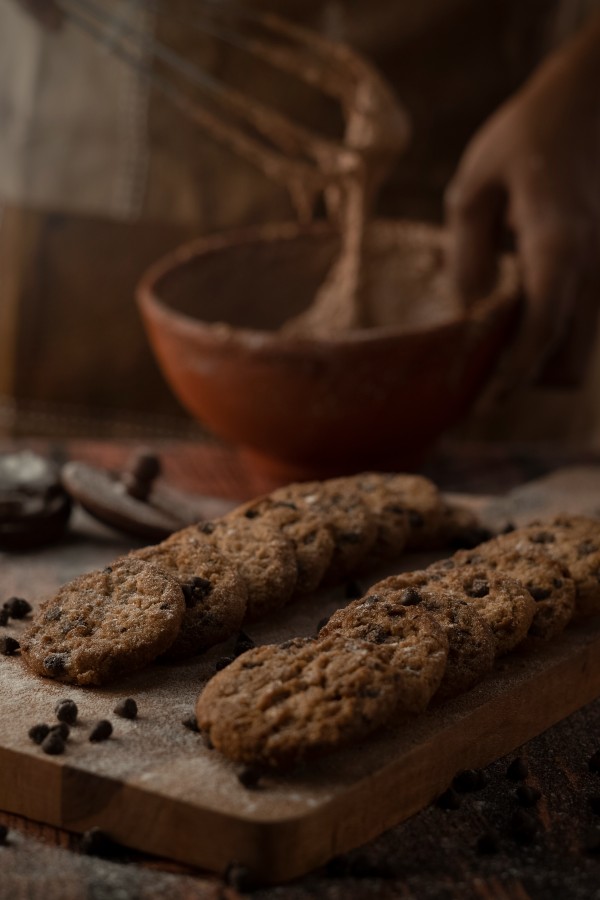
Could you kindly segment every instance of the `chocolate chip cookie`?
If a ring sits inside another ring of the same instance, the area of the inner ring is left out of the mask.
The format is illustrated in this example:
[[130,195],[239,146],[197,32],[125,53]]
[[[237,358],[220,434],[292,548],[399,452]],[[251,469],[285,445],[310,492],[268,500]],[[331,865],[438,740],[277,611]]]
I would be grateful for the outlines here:
[[446,699],[467,690],[477,683],[493,668],[496,652],[496,642],[490,625],[473,606],[452,593],[452,591],[428,581],[427,576],[421,572],[414,572],[389,577],[373,586],[373,593],[388,594],[391,603],[424,610],[434,618],[445,631],[448,641],[448,658],[442,682],[436,695],[437,699]]
[[402,672],[392,661],[392,647],[335,636],[324,640],[297,639],[282,645],[268,645],[248,651],[211,679],[199,696],[196,707],[197,722],[215,748],[236,762],[283,768],[361,739],[397,716],[402,696]]
[[232,561],[224,556],[215,546],[188,529],[178,533],[163,543],[131,552],[130,557],[141,559],[168,571],[179,583],[184,595],[186,607],[179,634],[164,656],[171,659],[183,658],[200,652],[225,640],[240,629],[246,614],[248,595],[246,584]]
[[261,519],[249,519],[245,517],[226,517],[192,526],[178,534],[206,541],[214,546],[236,566],[247,588],[246,620],[254,620],[286,604],[294,592],[297,579],[297,563],[292,543],[275,525]]
[[396,591],[372,590],[364,597],[358,599],[334,613],[319,634],[320,638],[326,639],[337,635],[366,641],[376,646],[387,646],[393,649],[392,661],[402,682],[402,707],[405,712],[419,712],[424,710],[439,687],[445,670],[448,653],[448,641],[443,627],[424,609],[402,604]]
[[374,473],[370,472],[354,476],[353,480],[376,520],[378,528],[376,552],[382,556],[393,559],[404,546],[416,549],[427,543],[437,532],[443,507],[441,496],[436,486],[428,479],[422,476],[391,473]]
[[101,684],[145,666],[169,648],[179,633],[185,610],[185,603],[181,588],[171,575],[139,559],[124,559],[103,570],[86,574],[63,586],[53,598],[43,604],[21,641],[21,653],[28,666],[39,674],[80,685]]

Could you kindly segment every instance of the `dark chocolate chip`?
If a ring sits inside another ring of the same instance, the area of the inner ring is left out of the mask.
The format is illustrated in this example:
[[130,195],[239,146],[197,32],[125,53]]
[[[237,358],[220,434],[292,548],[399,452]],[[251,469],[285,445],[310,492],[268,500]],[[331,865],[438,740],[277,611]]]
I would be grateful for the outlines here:
[[479,854],[486,855],[496,854],[500,848],[500,843],[498,835],[492,830],[488,830],[479,837],[476,844],[476,849]]
[[487,580],[480,578],[476,578],[466,588],[467,595],[473,598],[483,598],[489,594],[489,584]]
[[254,641],[244,632],[240,631],[236,640],[234,648],[234,654],[236,658],[256,646]]
[[256,878],[248,867],[232,862],[227,867],[224,874],[224,882],[238,892],[245,893],[251,892],[259,886]]
[[43,665],[47,672],[53,675],[59,675],[65,672],[67,666],[68,654],[64,653],[55,653],[47,656],[43,661]]
[[550,532],[546,531],[541,531],[534,534],[530,537],[531,542],[540,544],[553,543],[555,542],[555,535]]
[[460,796],[457,791],[450,787],[436,799],[436,805],[440,808],[446,810],[456,810],[460,808],[462,801]]
[[592,756],[589,760],[588,765],[590,771],[596,774],[600,774],[600,750],[597,750]]
[[68,739],[70,734],[70,729],[69,725],[65,722],[59,722],[59,724],[50,727],[49,731],[53,733],[58,733],[65,742]]
[[132,698],[127,698],[119,700],[114,708],[113,712],[120,717],[128,719],[136,719],[138,712],[137,702]]
[[154,453],[147,451],[141,451],[136,454],[129,464],[128,469],[131,474],[138,480],[144,482],[152,482],[161,474],[161,463],[159,457]]
[[215,529],[214,523],[210,522],[203,522],[198,527],[201,532],[209,535],[213,533]]
[[559,578],[554,578],[553,581],[553,585],[556,590],[561,589],[563,586],[563,580]]
[[356,599],[362,596],[364,592],[363,588],[357,580],[351,580],[346,583],[345,588],[345,597],[349,599]]
[[0,626],[4,627],[8,624],[9,618],[8,610],[4,608],[0,609]]
[[454,788],[461,793],[468,793],[478,791],[482,789],[487,785],[488,781],[486,774],[482,770],[472,769],[467,769],[456,774],[452,783]]
[[536,818],[531,814],[522,809],[518,809],[511,817],[510,824],[510,829],[513,837],[519,844],[528,844],[533,841],[539,829],[539,824]]
[[107,720],[101,720],[96,723],[89,736],[89,742],[101,742],[107,740],[112,735],[113,729],[112,724]]
[[75,702],[70,699],[59,700],[55,707],[55,713],[58,720],[72,726],[76,722],[78,713],[78,708]]
[[551,596],[552,592],[550,588],[537,586],[529,586],[528,584],[527,589],[535,601],[538,602],[548,599]]
[[225,656],[227,657],[222,657],[216,661],[215,665],[215,669],[217,672],[222,670],[232,663],[234,661],[234,657],[229,657]]
[[213,587],[211,582],[207,579],[198,576],[194,576],[188,583],[182,585],[182,589],[186,603],[189,608],[193,608],[200,601],[206,598],[211,592]]
[[7,611],[10,618],[17,619],[22,619],[32,611],[32,605],[26,600],[19,597],[12,597],[3,604],[3,608]]
[[500,533],[501,534],[506,534],[514,532],[516,530],[516,526],[513,522],[508,522],[503,528]]
[[249,767],[244,767],[238,774],[238,781],[246,788],[251,789],[257,787],[259,784],[261,776],[261,772],[257,768]]
[[257,518],[260,514],[258,510],[254,509],[248,509],[244,514],[245,518],[252,519]]
[[102,857],[108,857],[116,855],[122,851],[121,846],[102,830],[96,826],[83,833],[80,838],[79,843],[79,849],[81,853],[91,856]]
[[48,734],[41,743],[41,748],[44,753],[51,755],[61,755],[65,750],[65,742],[59,732],[51,729]]
[[124,485],[127,495],[142,502],[147,502],[152,488],[152,483],[148,481],[144,481],[137,478],[131,473],[124,473],[121,477],[122,484]]
[[528,776],[528,765],[522,757],[517,757],[508,765],[506,772],[506,777],[513,782],[522,781]]
[[182,724],[189,730],[195,732],[199,732],[199,729],[196,717],[195,715],[190,715],[182,720]]
[[19,648],[20,646],[19,642],[14,638],[8,635],[0,636],[0,654],[7,656],[13,656]]
[[516,789],[515,793],[517,800],[522,807],[531,807],[535,806],[541,797],[541,792],[536,788],[526,785],[521,785]]
[[0,824],[0,845],[7,845],[7,839],[9,831],[8,826],[4,825],[5,824]]
[[44,723],[38,723],[30,728],[28,732],[29,737],[35,744],[40,745],[50,731],[50,727]]
[[400,601],[404,606],[411,606],[418,605],[422,600],[422,596],[416,587],[408,587],[401,592]]

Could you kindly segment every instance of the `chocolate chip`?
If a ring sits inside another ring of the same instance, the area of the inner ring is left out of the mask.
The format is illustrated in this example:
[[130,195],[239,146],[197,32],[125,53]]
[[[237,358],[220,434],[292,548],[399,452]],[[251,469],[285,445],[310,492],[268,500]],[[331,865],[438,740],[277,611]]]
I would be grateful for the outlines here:
[[518,809],[512,816],[510,822],[510,829],[513,837],[519,844],[529,844],[534,840],[539,828],[539,824],[534,816],[522,809]]
[[508,522],[503,528],[500,532],[500,534],[506,534],[514,532],[516,530],[516,526],[513,522]]
[[8,610],[4,608],[0,609],[0,626],[4,627],[8,624],[9,618]]
[[534,534],[530,537],[531,542],[540,544],[555,543],[555,535],[550,532],[546,531],[541,531]]
[[261,773],[257,768],[249,767],[244,767],[238,774],[238,781],[246,788],[251,789],[257,787],[260,781]]
[[7,845],[7,839],[9,831],[8,826],[4,825],[5,824],[0,824],[0,845]]
[[19,597],[12,597],[3,604],[3,608],[7,611],[10,618],[17,619],[22,619],[32,611],[32,607],[30,603],[24,599]]
[[597,750],[592,756],[589,760],[588,765],[589,770],[595,774],[600,774],[600,750]]
[[245,517],[249,519],[253,519],[257,518],[260,514],[258,510],[254,509],[248,509],[244,514]]
[[211,593],[213,586],[209,580],[196,575],[187,583],[182,586],[185,600],[188,608],[192,608],[200,601],[204,599]]
[[254,641],[244,632],[240,631],[236,640],[234,648],[234,654],[236,658],[256,646]]
[[65,722],[60,722],[59,724],[51,726],[49,730],[50,733],[55,733],[59,734],[63,741],[67,741],[69,737],[70,733],[70,729],[69,725]]
[[182,724],[191,731],[195,732],[199,732],[198,724],[195,715],[190,715],[182,720]]
[[522,807],[531,807],[535,806],[541,797],[541,792],[536,788],[526,785],[521,785],[516,789],[515,793],[517,800]]
[[558,590],[562,588],[563,586],[563,580],[559,578],[554,578],[553,580],[553,584],[554,588]]
[[144,482],[152,482],[160,475],[162,467],[159,457],[155,454],[149,451],[139,451],[130,462],[128,468],[129,472],[138,480]]
[[460,796],[457,791],[450,787],[436,799],[436,805],[440,808],[446,810],[456,810],[460,808],[462,801]]
[[552,592],[550,588],[546,588],[537,586],[529,586],[528,584],[527,589],[535,601],[538,602],[548,599],[551,595]]
[[411,606],[418,605],[422,600],[422,596],[416,587],[408,587],[401,592],[400,601],[404,606]]
[[345,586],[345,597],[349,599],[356,599],[362,596],[364,592],[363,588],[358,581],[352,579],[347,582]]
[[513,782],[522,781],[528,776],[528,766],[524,759],[520,757],[516,757],[509,765],[506,771],[506,777]]
[[19,648],[20,646],[19,642],[14,638],[8,635],[0,636],[0,654],[7,656],[13,656]]
[[113,731],[112,724],[107,720],[101,720],[96,723],[89,736],[89,742],[101,742],[107,740],[111,735]]
[[218,672],[224,669],[234,661],[234,657],[229,657],[225,656],[227,657],[222,657],[216,661],[215,666],[215,670]]
[[55,713],[58,720],[72,726],[76,722],[78,713],[78,708],[75,702],[70,699],[59,700],[55,707]]
[[591,541],[582,541],[577,547],[577,552],[579,557],[586,556],[597,551],[599,546]]
[[242,893],[251,892],[257,888],[258,884],[257,880],[249,868],[238,863],[232,862],[227,867],[224,874],[224,882],[235,890]]
[[81,853],[91,856],[102,857],[110,857],[121,851],[122,848],[108,835],[98,827],[95,826],[82,834],[79,841],[79,849]]
[[50,727],[44,723],[38,723],[30,728],[28,732],[29,737],[35,744],[40,745],[50,731]]
[[214,523],[210,522],[202,522],[198,527],[201,532],[209,535],[213,533],[215,529]]
[[487,785],[488,781],[486,774],[482,770],[472,769],[467,769],[456,774],[452,783],[454,788],[461,793],[468,793],[478,791],[482,789]]
[[476,845],[476,849],[479,854],[486,855],[496,854],[500,848],[500,843],[498,835],[492,829],[483,833],[478,839]]
[[318,635],[322,629],[328,624],[330,617],[331,616],[328,616],[321,618],[317,624],[316,631]]
[[136,719],[138,712],[137,702],[132,698],[127,698],[119,700],[114,708],[113,712],[120,717],[128,719]]
[[44,753],[51,755],[59,755],[63,753],[65,749],[65,742],[58,731],[55,731],[51,729],[48,734],[41,743],[41,748]]
[[489,594],[489,584],[487,580],[479,578],[475,578],[466,588],[467,595],[473,598],[483,598]]
[[55,653],[47,656],[43,661],[43,665],[47,672],[53,675],[59,675],[65,672],[68,658],[68,654],[64,653]]

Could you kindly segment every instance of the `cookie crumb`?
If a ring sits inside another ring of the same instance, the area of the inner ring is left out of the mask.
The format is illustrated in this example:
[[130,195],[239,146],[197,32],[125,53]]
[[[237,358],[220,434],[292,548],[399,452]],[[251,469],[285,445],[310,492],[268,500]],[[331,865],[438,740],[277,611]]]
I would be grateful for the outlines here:
[[49,755],[59,755],[65,752],[65,742],[61,735],[58,731],[50,730],[48,734],[41,743],[41,748],[43,752]]
[[39,723],[34,725],[29,729],[28,734],[29,737],[35,744],[40,745],[46,737],[50,731],[50,727],[44,723]]
[[107,740],[112,735],[113,729],[112,724],[107,720],[101,720],[96,723],[89,736],[89,742],[101,742]]
[[461,797],[454,788],[450,787],[436,799],[436,805],[440,808],[446,810],[455,810],[459,809],[462,803]]
[[114,708],[113,712],[120,717],[132,720],[136,718],[138,713],[138,709],[136,701],[132,698],[126,698],[119,701]]
[[506,772],[506,777],[510,780],[514,782],[525,780],[528,774],[528,765],[522,757],[517,757],[508,765]]
[[534,807],[541,798],[541,791],[533,787],[526,785],[520,785],[516,790],[515,794],[518,802],[523,807]]
[[17,597],[12,597],[3,604],[3,608],[7,611],[9,617],[13,619],[22,619],[32,611],[32,606],[27,600]]
[[199,731],[197,720],[195,715],[191,715],[181,720],[184,727],[191,731],[198,733]]
[[55,707],[55,713],[58,720],[69,725],[75,724],[78,714],[78,708],[75,702],[69,698],[58,701]]
[[7,656],[13,656],[19,648],[20,646],[19,642],[14,638],[10,636],[5,635],[0,637],[0,654]]
[[244,787],[249,789],[256,788],[259,784],[261,776],[261,773],[259,769],[252,767],[244,767],[238,774],[238,780]]

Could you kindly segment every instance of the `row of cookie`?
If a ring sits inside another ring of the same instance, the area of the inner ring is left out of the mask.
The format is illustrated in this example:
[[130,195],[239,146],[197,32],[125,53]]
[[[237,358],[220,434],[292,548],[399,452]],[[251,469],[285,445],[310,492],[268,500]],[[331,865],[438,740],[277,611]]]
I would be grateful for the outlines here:
[[404,715],[424,711],[434,694],[443,699],[469,689],[491,670],[497,657],[511,651],[527,637],[549,640],[563,630],[575,612],[581,617],[600,613],[600,522],[580,517],[561,517],[545,525],[534,525],[495,538],[470,551],[463,551],[424,570],[393,576],[373,586],[367,595],[334,614],[316,639],[293,641],[281,646],[266,646],[245,653],[210,681],[197,701],[197,721],[215,747],[235,761],[282,767],[357,739],[386,723],[397,722]]
[[435,486],[424,477],[369,474],[350,478],[290,486],[237,509],[226,517],[178,531],[160,544],[133,552],[126,561],[118,561],[107,571],[90,573],[65,586],[39,610],[22,643],[23,658],[37,673],[82,684],[102,683],[150,662],[159,655],[180,658],[197,653],[234,635],[245,621],[256,619],[325,582],[332,582],[356,571],[368,558],[398,558],[406,544],[426,543],[451,533],[460,521],[447,511]]

